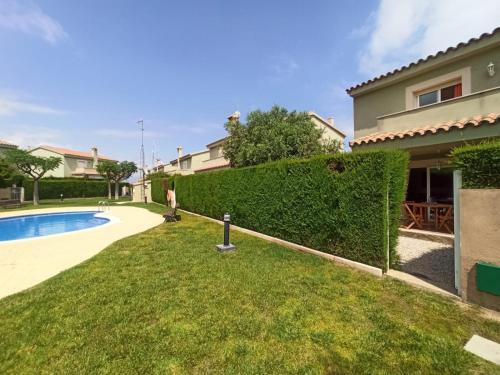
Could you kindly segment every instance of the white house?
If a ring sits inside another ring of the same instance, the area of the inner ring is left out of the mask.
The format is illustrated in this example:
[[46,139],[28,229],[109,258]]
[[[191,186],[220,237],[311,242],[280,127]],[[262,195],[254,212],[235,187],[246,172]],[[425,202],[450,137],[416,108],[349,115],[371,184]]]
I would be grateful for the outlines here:
[[59,167],[52,171],[48,172],[48,176],[57,177],[86,177],[94,179],[98,179],[102,178],[96,170],[97,165],[99,161],[117,161],[108,157],[98,154],[98,149],[94,147],[88,152],[74,150],[58,147],[43,145],[30,150],[30,153],[37,156],[45,157],[49,157],[53,156],[62,158],[63,162]]

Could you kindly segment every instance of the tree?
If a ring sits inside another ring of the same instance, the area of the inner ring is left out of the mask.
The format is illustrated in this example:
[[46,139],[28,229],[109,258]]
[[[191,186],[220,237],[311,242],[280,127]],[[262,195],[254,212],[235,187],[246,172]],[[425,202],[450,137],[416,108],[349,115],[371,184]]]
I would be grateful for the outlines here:
[[342,144],[339,140],[333,139],[326,139],[321,141],[322,154],[323,153],[327,154],[330,153],[335,153],[339,152],[342,148]]
[[[288,111],[284,108],[275,105],[270,111],[264,112],[259,110],[249,113],[246,124],[242,124],[239,120],[231,120],[224,125],[229,134],[224,146],[224,157],[229,160],[232,167],[241,167],[293,157],[307,157],[327,151],[321,138],[323,131],[315,126],[307,112]],[[328,150],[331,150],[331,142],[327,142]]]
[[3,184],[5,180],[7,180],[11,178],[14,172],[12,166],[2,157],[0,157],[0,184]]
[[133,162],[123,161],[115,165],[116,167],[113,172],[113,180],[115,183],[115,200],[119,200],[119,186],[120,182],[129,178],[138,170],[136,164]]
[[6,152],[6,161],[16,167],[23,174],[33,179],[33,204],[38,206],[39,200],[39,180],[49,171],[53,170],[59,166],[62,162],[61,158],[57,157],[41,157],[33,155],[26,150],[14,149]]
[[105,178],[108,184],[108,199],[111,199],[111,184],[114,180],[115,175],[118,173],[118,163],[111,161],[106,160],[104,161],[99,162],[96,168],[97,172],[103,177]]

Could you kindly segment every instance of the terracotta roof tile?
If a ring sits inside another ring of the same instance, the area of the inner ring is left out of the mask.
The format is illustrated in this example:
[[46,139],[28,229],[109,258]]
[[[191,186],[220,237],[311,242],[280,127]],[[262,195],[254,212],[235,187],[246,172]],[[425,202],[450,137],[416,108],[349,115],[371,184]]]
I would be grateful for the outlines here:
[[418,135],[423,136],[427,134],[434,134],[442,131],[447,132],[454,128],[459,129],[470,126],[477,127],[483,124],[499,124],[500,113],[491,113],[486,115],[481,115],[455,120],[444,122],[432,125],[424,126],[400,131],[379,133],[374,133],[355,139],[349,143],[351,147],[366,144],[380,142],[397,139],[410,138]]
[[[86,152],[68,149],[59,147],[43,145],[36,148],[42,148],[62,155],[75,156],[85,158],[91,158],[93,157],[91,153],[92,152]],[[101,160],[109,160],[113,161],[115,159],[112,159],[103,155],[98,154],[98,158]]]
[[484,33],[478,38],[472,38],[466,42],[462,42],[453,47],[450,47],[444,51],[442,50],[434,54],[428,55],[426,58],[422,58],[417,61],[393,70],[393,71],[386,73],[358,84],[346,89],[346,92],[349,93],[354,90],[364,86],[389,77],[396,74],[420,64],[434,59],[440,56],[444,55],[448,53],[470,45],[474,43],[493,36],[498,33],[500,33],[500,27],[498,27],[490,33]]

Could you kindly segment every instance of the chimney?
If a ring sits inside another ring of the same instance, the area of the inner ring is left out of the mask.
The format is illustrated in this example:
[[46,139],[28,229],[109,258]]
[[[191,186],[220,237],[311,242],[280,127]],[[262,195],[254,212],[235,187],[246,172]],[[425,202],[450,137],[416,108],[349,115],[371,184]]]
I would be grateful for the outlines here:
[[332,127],[334,127],[334,121],[333,117],[329,117],[328,116],[327,121]]
[[228,119],[230,121],[236,121],[240,119],[240,112],[238,111],[233,112],[230,116],[229,114]]
[[177,152],[178,156],[177,157],[177,161],[178,165],[177,168],[180,168],[180,159],[183,155],[183,150],[182,146],[178,146],[177,148]]
[[95,146],[91,148],[91,154],[93,159],[93,163],[92,167],[95,168],[97,167],[98,161],[98,150]]

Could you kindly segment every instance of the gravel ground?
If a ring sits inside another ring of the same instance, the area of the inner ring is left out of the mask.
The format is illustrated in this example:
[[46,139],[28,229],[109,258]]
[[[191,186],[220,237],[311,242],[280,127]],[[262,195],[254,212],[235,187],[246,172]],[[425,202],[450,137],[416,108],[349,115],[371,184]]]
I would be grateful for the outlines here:
[[442,244],[442,243],[400,236],[398,246],[398,253],[400,257],[401,266],[401,270],[420,278],[430,283],[453,293],[457,293],[454,287],[454,255],[453,246]]

